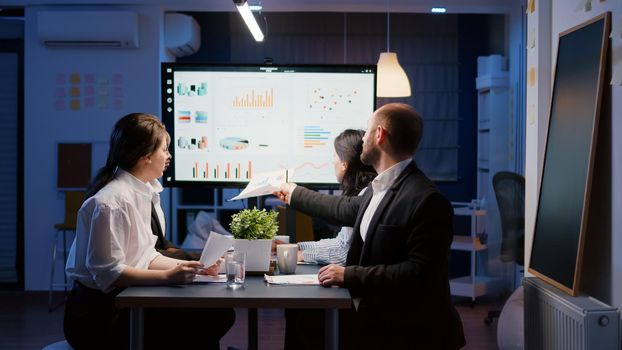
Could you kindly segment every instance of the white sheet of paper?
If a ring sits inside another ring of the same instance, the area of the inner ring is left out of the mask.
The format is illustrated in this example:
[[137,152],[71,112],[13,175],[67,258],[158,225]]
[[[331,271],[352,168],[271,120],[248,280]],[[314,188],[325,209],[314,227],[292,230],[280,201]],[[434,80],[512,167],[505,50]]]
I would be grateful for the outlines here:
[[270,276],[264,274],[264,280],[270,284],[281,285],[319,285],[318,275],[316,274],[285,275]]
[[202,262],[205,267],[209,267],[216,263],[216,262],[232,245],[234,240],[233,236],[227,235],[223,235],[217,232],[211,231],[209,236],[206,242],[200,258],[200,262]]
[[277,171],[267,172],[255,174],[244,190],[238,195],[228,200],[230,201],[271,194],[279,190],[281,185],[287,182],[288,176],[292,175],[293,170],[282,169]]
[[220,274],[216,276],[206,275],[200,275],[198,274],[194,276],[193,282],[204,283],[225,283],[227,279],[226,274]]

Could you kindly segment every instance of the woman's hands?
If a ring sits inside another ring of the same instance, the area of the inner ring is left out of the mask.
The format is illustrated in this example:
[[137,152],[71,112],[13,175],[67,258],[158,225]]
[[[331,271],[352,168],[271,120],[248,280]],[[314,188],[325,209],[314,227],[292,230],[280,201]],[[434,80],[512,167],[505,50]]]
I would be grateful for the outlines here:
[[211,266],[207,268],[204,267],[198,270],[197,274],[208,275],[217,276],[222,262],[225,259],[221,258],[216,261],[216,263]]
[[167,270],[164,270],[167,282],[173,284],[180,284],[189,283],[193,281],[198,269],[204,266],[200,261],[186,261],[180,263],[173,267]]

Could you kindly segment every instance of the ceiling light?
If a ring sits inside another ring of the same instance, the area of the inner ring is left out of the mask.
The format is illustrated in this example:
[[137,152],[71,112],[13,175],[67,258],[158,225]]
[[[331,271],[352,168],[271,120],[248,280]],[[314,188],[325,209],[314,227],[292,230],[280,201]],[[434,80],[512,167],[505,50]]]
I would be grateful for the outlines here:
[[444,7],[432,7],[431,12],[434,13],[446,13],[446,8]]
[[236,7],[243,19],[255,40],[259,42],[263,41],[264,36],[253,14],[252,13],[246,0],[233,0]]

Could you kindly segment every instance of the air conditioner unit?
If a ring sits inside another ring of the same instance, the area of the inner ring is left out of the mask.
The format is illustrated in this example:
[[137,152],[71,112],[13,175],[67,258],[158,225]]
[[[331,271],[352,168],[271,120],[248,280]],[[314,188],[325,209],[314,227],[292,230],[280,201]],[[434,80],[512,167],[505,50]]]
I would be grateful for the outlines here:
[[200,47],[200,27],[194,18],[187,15],[176,13],[167,13],[165,16],[165,47],[177,57],[181,57],[190,55],[196,52]]
[[139,44],[138,36],[138,13],[127,11],[40,11],[38,15],[38,39],[44,45],[52,47],[75,47],[98,48],[137,48]]

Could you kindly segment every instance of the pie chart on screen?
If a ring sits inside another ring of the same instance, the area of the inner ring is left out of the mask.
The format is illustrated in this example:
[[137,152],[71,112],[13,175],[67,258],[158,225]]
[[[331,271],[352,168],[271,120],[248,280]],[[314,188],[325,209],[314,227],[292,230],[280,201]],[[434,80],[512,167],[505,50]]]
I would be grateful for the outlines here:
[[219,143],[222,148],[229,150],[242,150],[248,148],[250,142],[246,139],[238,137],[227,137],[222,139],[221,139]]

